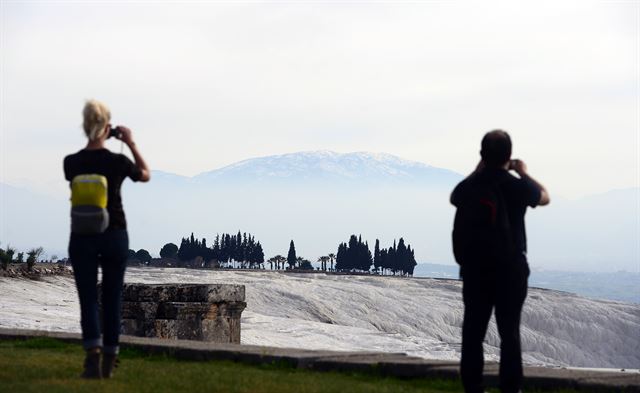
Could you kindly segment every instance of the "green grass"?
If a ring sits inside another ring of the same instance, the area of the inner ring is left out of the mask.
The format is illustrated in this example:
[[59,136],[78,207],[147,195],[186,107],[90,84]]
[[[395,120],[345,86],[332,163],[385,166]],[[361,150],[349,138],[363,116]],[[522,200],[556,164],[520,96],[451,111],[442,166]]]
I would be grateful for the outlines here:
[[[442,392],[463,392],[459,381],[424,379],[403,380],[371,374],[354,373],[316,372],[295,369],[284,364],[250,365],[225,361],[212,361],[206,362],[184,361],[160,355],[149,355],[137,350],[122,350],[121,363],[113,379],[100,381],[79,379],[84,354],[80,346],[46,338],[37,338],[24,341],[16,340],[0,341],[0,392],[148,392],[152,393],[171,392],[214,392],[291,393],[331,392],[348,393],[365,392],[369,393],[382,392],[396,393],[409,392],[437,393]],[[570,390],[554,392],[574,392]]]

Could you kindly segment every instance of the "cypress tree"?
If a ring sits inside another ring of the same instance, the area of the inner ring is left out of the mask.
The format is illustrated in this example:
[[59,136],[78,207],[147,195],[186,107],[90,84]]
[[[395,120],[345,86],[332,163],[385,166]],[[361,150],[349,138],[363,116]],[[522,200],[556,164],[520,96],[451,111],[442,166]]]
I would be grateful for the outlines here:
[[236,261],[240,261],[243,259],[242,250],[242,235],[239,229],[237,236],[236,237],[235,251],[236,249],[235,257]]
[[258,241],[254,249],[254,262],[259,265],[264,263],[264,253],[261,245]]
[[336,259],[335,268],[336,271],[338,271],[346,269],[345,264],[346,266],[347,253],[346,248],[347,250],[347,246],[345,243],[341,243],[338,248]]
[[357,237],[355,235],[351,235],[348,245],[346,249],[346,261],[344,269],[349,270],[356,268],[357,264],[358,256],[357,257],[358,250],[358,246],[359,242]]
[[389,249],[388,256],[388,262],[389,268],[394,275],[396,274],[397,270],[396,248],[396,241],[394,238],[394,243],[392,248]]
[[246,232],[243,235],[241,246],[241,253],[240,251],[241,256],[240,259],[244,262],[250,262],[249,245]]
[[178,252],[178,258],[183,261],[188,259],[188,243],[186,238],[182,238],[180,246]]
[[232,254],[231,251],[231,238],[229,234],[225,234],[224,237],[224,243],[223,260],[226,264],[227,263],[229,262]]
[[208,260],[209,256],[208,248],[206,242],[206,238],[202,238],[202,240],[199,245],[199,251],[198,256],[200,256],[206,261]]
[[415,266],[417,265],[415,258],[414,250],[411,249],[410,244],[407,248],[408,254],[409,254],[407,267],[406,268],[406,272],[408,275],[413,276]]
[[378,272],[381,266],[381,254],[379,246],[379,239],[376,239],[374,250],[374,255],[373,259],[374,267],[375,271]]
[[386,249],[382,249],[380,253],[380,264],[381,272],[383,275],[385,274],[385,270],[388,269],[388,252]]
[[291,240],[287,258],[287,263],[289,264],[290,268],[294,267],[297,261],[296,252],[293,240]]
[[219,261],[220,261],[220,238],[219,234],[216,234],[216,236],[214,240],[214,244],[212,250],[212,259]]
[[408,256],[407,249],[404,242],[404,238],[400,238],[397,248],[396,253],[396,270],[400,272],[404,273],[407,265],[408,265]]
[[367,242],[365,242],[363,250],[364,262],[362,265],[362,270],[365,271],[369,272],[373,263],[373,260],[371,252]]

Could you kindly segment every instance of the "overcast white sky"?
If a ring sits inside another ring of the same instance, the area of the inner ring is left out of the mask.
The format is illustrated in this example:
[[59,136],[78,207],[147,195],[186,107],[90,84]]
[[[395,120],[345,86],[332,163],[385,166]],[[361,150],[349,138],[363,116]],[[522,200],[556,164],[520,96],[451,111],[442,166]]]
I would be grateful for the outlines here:
[[639,43],[640,3],[636,1],[606,1],[498,2],[476,1],[382,2],[134,2],[1,1],[1,23],[0,182],[63,184],[61,159],[84,144],[80,114],[85,98],[99,98],[111,107],[114,122],[130,126],[152,168],[191,176],[250,157],[306,150],[364,151],[385,152],[466,173],[476,164],[482,132],[501,127],[512,133],[515,155],[526,160],[532,173],[556,195],[572,197],[639,185]]

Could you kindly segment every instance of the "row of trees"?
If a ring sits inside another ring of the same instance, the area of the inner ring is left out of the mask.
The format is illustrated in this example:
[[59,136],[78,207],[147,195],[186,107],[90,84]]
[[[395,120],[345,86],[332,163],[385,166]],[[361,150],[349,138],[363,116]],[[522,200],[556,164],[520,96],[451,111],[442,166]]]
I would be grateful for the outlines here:
[[[206,237],[199,241],[192,232],[191,237],[183,238],[179,247],[173,243],[166,243],[160,250],[160,257],[182,261],[176,265],[192,266],[194,261],[200,260],[199,266],[221,266],[231,264],[234,268],[237,261],[241,267],[258,268],[264,268],[264,255],[261,243],[255,241],[254,235],[238,232],[237,236],[227,234],[217,235],[211,248],[207,246]],[[307,269],[313,269],[311,262],[301,257],[296,256],[295,246],[292,239],[287,259],[279,254],[268,260],[271,270],[285,269],[288,263],[290,269],[298,268]],[[153,259],[147,250],[141,249],[137,251],[128,249],[128,259],[136,263],[149,264]]]
[[415,254],[410,245],[405,245],[404,239],[401,237],[397,244],[395,240],[393,246],[386,249],[380,249],[380,244],[378,238],[376,241],[373,256],[370,250],[367,242],[363,242],[361,236],[352,235],[347,243],[341,243],[338,248],[338,252],[336,258],[336,270],[341,271],[361,271],[366,272],[371,271],[373,266],[373,271],[380,274],[390,274],[413,275],[414,269],[416,265]]
[[[17,250],[12,247],[8,246],[4,249],[0,248],[0,265],[3,270],[7,270],[10,263],[24,263],[26,262],[28,270],[32,270],[32,269],[35,264],[40,258],[44,251],[42,247],[34,248],[31,249],[26,252],[26,260],[25,257],[25,252],[16,252]],[[58,259],[55,256],[54,259]]]
[[225,264],[235,266],[237,262],[241,267],[256,268],[264,263],[264,254],[262,246],[260,242],[255,240],[253,235],[245,233],[243,234],[239,231],[237,235],[223,234],[217,234],[211,247],[208,246],[206,238],[197,239],[192,232],[191,237],[183,238],[182,239],[179,247],[172,243],[165,244],[160,251],[161,258],[173,258],[182,261],[190,261],[201,258],[203,262],[207,264],[216,263],[220,265]]
[[[334,260],[336,271],[359,271],[366,272],[373,271],[378,274],[390,274],[413,275],[416,264],[415,255],[410,245],[406,245],[402,237],[396,245],[395,239],[392,247],[380,249],[379,239],[376,240],[373,256],[367,242],[363,242],[361,236],[351,235],[348,243],[339,244],[337,255],[332,253],[318,258],[320,265],[319,270],[334,271]],[[206,238],[196,239],[193,233],[188,238],[182,238],[180,248],[172,243],[165,244],[160,251],[160,257],[177,259],[181,261],[191,261],[200,259],[205,266],[214,263],[219,266],[239,264],[243,268],[264,268],[264,254],[260,241],[256,242],[253,235],[240,232],[236,235],[224,234],[216,236],[212,247],[207,247]],[[18,252],[8,245],[5,249],[0,248],[0,265],[5,271],[10,263],[26,263],[30,271],[43,253],[43,247],[33,248],[26,252]],[[276,255],[268,260],[271,270],[276,270],[288,268],[314,270],[310,260],[297,256],[294,241],[291,240],[287,257]],[[129,249],[128,258],[147,264],[153,259],[148,251],[143,249],[136,251]]]
[[393,246],[386,249],[379,249],[379,241],[377,238],[376,240],[374,252],[374,271],[383,274],[391,272],[393,275],[399,274],[412,276],[417,263],[415,259],[415,252],[410,245],[405,245],[404,239],[400,238],[396,247],[395,239]]
[[[172,258],[181,261],[200,261],[198,266],[209,266],[236,267],[236,263],[243,268],[265,268],[264,254],[260,242],[256,242],[254,235],[238,232],[237,235],[224,234],[216,236],[212,247],[208,247],[206,239],[198,240],[192,232],[190,237],[182,238],[180,247],[172,243],[165,244],[160,251],[160,257],[165,258]],[[349,241],[339,245],[337,254],[332,253],[318,258],[320,265],[319,270],[328,271],[348,271],[375,272],[376,274],[413,275],[416,263],[414,250],[401,238],[390,247],[381,249],[379,239],[376,239],[373,255],[367,241],[363,242],[361,236],[351,235]],[[271,270],[290,269],[303,269],[314,270],[310,260],[297,256],[294,241],[291,240],[287,257],[278,254],[266,260]],[[129,250],[129,258],[148,263],[152,258],[146,250],[142,249],[137,251]]]

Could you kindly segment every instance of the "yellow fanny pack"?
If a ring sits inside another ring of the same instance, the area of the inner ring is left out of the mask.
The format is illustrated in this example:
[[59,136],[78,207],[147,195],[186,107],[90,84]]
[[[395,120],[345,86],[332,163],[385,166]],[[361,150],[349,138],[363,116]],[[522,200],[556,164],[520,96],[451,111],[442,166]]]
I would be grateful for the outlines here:
[[106,208],[107,204],[107,199],[108,187],[106,177],[98,174],[86,174],[82,175],[78,175],[73,178],[71,187],[72,191],[71,200],[72,207],[84,205],[95,206],[102,208]]
[[72,232],[80,234],[95,234],[104,232],[108,226],[109,222],[109,215],[106,208],[108,200],[108,184],[105,176],[97,174],[83,174],[73,177],[71,184],[71,228]]

